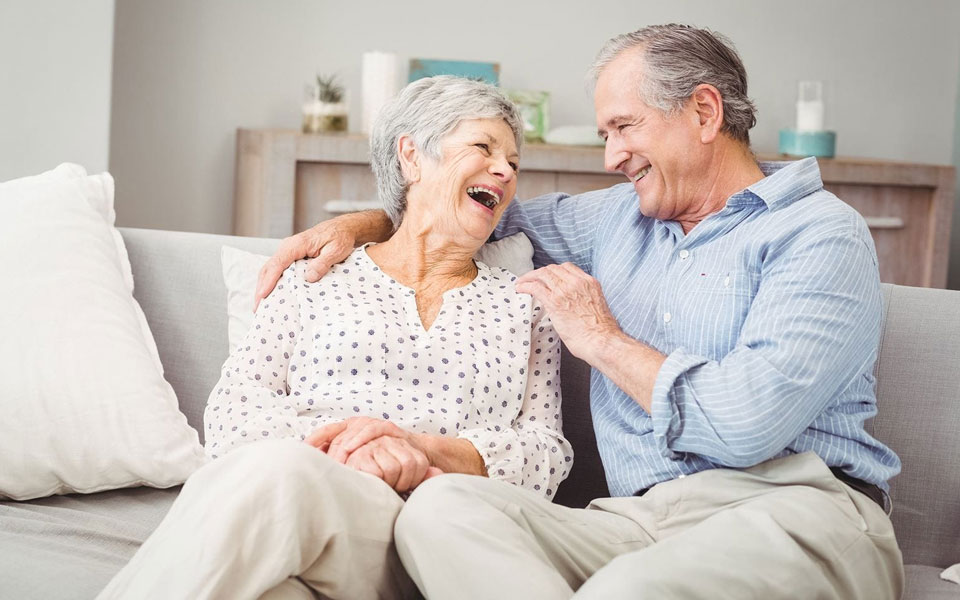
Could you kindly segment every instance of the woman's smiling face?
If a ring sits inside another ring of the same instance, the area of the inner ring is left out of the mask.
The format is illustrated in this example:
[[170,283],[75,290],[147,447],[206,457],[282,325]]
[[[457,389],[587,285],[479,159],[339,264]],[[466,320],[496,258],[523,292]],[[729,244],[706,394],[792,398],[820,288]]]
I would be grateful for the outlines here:
[[482,243],[486,242],[507,206],[516,193],[518,163],[519,157],[513,131],[502,118],[464,120],[440,141],[440,161],[421,155],[419,180],[411,186],[408,196],[408,209],[412,208],[411,199],[420,204],[423,209],[437,211],[432,220],[442,222],[450,234],[467,236]]

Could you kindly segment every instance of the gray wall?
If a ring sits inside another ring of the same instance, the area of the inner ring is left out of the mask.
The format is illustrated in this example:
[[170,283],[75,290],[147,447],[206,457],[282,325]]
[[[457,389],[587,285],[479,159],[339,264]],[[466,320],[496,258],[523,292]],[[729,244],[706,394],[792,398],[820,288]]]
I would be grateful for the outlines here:
[[1,0],[0,5],[0,181],[41,172],[67,161],[82,164],[91,172],[105,171],[108,166],[114,0]]
[[298,128],[302,87],[318,70],[340,73],[351,93],[352,123],[359,126],[360,60],[362,52],[377,49],[412,56],[500,61],[504,87],[548,89],[553,95],[553,124],[592,123],[592,103],[584,92],[583,74],[601,43],[616,33],[653,23],[683,21],[720,30],[734,40],[745,61],[760,114],[753,138],[757,151],[776,151],[777,130],[793,123],[797,79],[821,79],[828,85],[827,125],[838,132],[839,152],[844,155],[951,164],[960,56],[960,3],[949,0],[909,3],[898,0],[811,0],[795,2],[616,0],[519,2],[500,0],[466,4],[427,0],[406,0],[401,2],[226,0],[121,0],[117,3],[110,168],[117,180],[119,220],[125,225],[228,233],[231,227],[235,129],[239,127]]

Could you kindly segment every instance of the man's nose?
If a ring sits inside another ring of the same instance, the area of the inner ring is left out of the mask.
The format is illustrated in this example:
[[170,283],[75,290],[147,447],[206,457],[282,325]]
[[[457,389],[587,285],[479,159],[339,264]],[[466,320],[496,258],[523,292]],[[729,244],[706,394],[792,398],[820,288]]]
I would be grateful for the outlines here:
[[630,155],[614,137],[611,137],[606,140],[604,154],[604,166],[606,171],[610,172],[614,172],[618,171],[621,165],[628,159]]

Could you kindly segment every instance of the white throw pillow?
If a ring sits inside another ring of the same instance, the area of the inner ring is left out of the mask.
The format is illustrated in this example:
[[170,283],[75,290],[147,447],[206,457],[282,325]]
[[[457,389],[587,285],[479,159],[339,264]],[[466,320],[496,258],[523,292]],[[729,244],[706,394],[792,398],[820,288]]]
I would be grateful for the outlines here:
[[205,461],[197,432],[188,425],[171,387],[163,378],[156,347],[140,307],[132,296],[133,279],[123,241],[113,224],[113,179],[107,174],[88,176],[81,166],[62,165],[51,172],[0,184],[0,264],[4,264],[4,276],[0,280],[0,413],[0,496],[20,500],[73,492],[87,493],[137,485],[168,487],[181,483]]
[[[254,319],[253,307],[255,288],[259,271],[269,257],[252,253],[228,246],[223,246],[221,256],[224,280],[227,291],[228,335],[229,348],[231,352],[239,345]],[[506,269],[517,275],[521,275],[533,269],[533,247],[528,238],[521,232],[503,239],[486,244],[475,255],[476,259],[488,265]]]

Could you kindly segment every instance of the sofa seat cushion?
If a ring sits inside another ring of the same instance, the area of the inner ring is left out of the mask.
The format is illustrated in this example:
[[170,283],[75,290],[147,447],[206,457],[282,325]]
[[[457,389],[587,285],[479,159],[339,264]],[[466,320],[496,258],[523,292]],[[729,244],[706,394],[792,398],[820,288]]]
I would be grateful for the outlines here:
[[145,487],[115,490],[91,494],[74,494],[50,497],[24,502],[0,502],[0,581],[1,595],[6,598],[42,598],[50,600],[93,598],[128,561],[164,517],[180,490],[179,486],[168,489],[157,489]]
[[941,579],[939,575],[943,569],[941,568],[922,565],[906,565],[905,569],[906,573],[905,590],[901,600],[957,600],[960,596],[960,585]]

